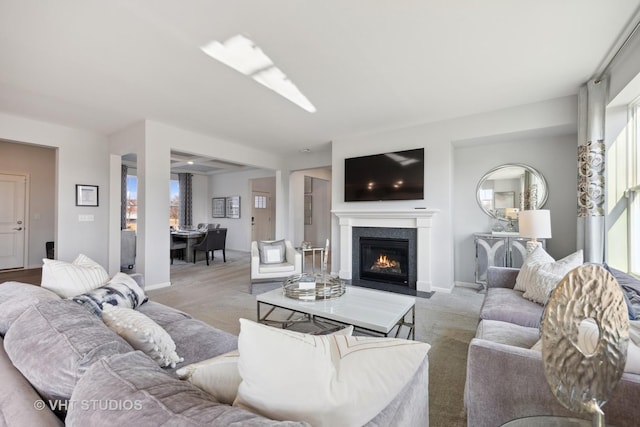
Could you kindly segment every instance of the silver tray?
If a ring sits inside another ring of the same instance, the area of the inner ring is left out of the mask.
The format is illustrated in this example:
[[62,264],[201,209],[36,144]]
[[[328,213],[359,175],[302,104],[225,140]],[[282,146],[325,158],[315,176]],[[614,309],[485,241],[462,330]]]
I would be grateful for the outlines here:
[[[336,276],[325,274],[316,274],[304,273],[291,276],[286,279],[283,284],[283,291],[285,296],[294,299],[311,301],[329,299],[339,297],[345,293],[345,283]],[[312,284],[315,280],[315,286]]]

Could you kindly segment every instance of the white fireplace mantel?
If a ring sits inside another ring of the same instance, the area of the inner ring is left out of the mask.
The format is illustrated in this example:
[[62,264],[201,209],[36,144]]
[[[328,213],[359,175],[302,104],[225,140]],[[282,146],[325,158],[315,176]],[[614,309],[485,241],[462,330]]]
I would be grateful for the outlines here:
[[331,212],[338,217],[340,229],[340,266],[339,277],[346,280],[352,280],[352,227],[378,227],[415,228],[417,232],[417,273],[416,290],[428,292],[431,290],[431,238],[432,218],[440,211],[436,209],[387,209],[383,210],[335,210]]

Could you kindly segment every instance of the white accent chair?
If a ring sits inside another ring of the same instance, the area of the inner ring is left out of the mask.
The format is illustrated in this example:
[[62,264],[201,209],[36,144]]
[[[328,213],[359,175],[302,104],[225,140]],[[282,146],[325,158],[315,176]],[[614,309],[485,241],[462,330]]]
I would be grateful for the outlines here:
[[302,273],[302,254],[294,248],[290,241],[285,240],[285,260],[283,263],[271,264],[261,264],[257,241],[252,241],[251,246],[251,283],[264,282],[274,282],[292,275]]

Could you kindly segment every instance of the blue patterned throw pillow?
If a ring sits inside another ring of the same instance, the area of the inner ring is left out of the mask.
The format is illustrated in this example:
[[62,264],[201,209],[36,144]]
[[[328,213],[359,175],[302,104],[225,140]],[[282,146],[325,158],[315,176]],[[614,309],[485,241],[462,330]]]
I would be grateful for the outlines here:
[[100,318],[102,315],[103,304],[107,303],[116,306],[134,309],[148,300],[144,290],[137,284],[135,280],[128,275],[123,273],[117,273],[112,279],[103,286],[80,295],[74,296],[72,299],[86,308]]

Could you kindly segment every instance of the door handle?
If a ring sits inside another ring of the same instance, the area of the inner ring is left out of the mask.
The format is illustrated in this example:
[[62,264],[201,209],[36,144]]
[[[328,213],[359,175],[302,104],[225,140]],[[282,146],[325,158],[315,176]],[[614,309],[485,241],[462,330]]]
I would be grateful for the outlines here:
[[14,228],[14,230],[21,231],[22,229],[22,227],[17,227],[19,228]]

